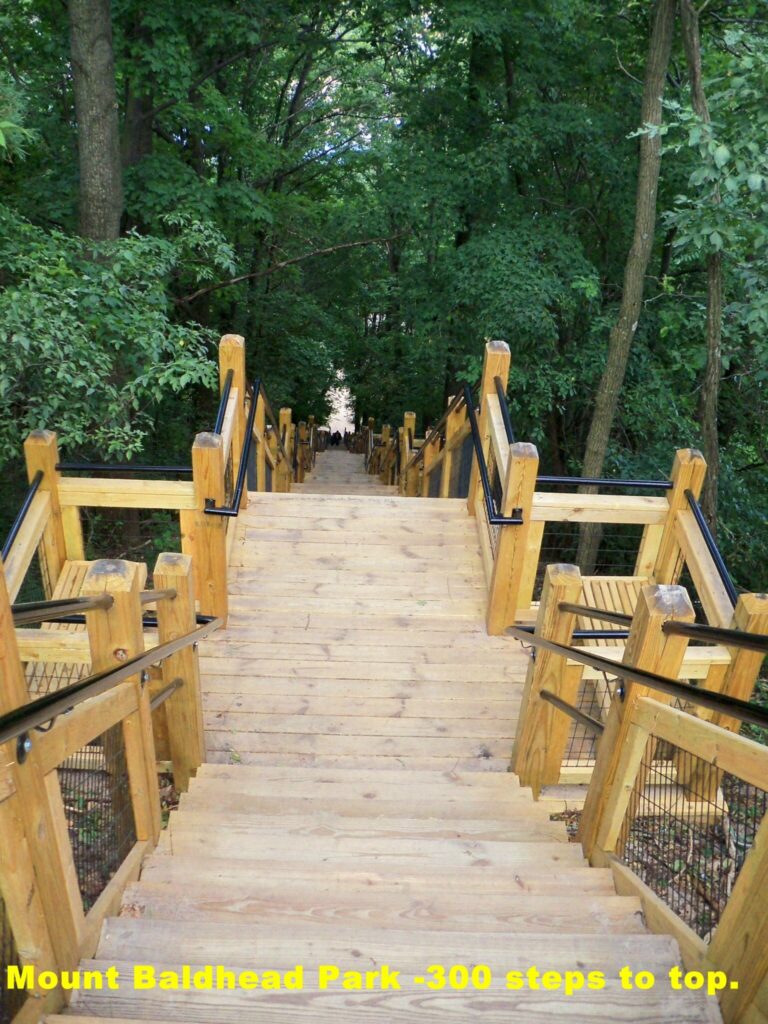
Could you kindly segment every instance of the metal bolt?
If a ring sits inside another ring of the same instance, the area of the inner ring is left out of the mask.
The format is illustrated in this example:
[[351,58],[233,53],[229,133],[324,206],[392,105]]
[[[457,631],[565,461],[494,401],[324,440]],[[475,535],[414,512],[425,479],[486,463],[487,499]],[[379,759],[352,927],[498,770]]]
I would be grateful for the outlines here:
[[24,733],[17,738],[17,760],[19,764],[23,764],[32,748],[32,741],[27,733]]
[[128,654],[127,650],[122,648],[117,648],[114,652],[114,657],[119,661],[123,661],[127,660]]
[[194,651],[197,651],[199,646],[199,642],[195,641],[192,646]]
[[141,680],[142,686],[150,681],[150,674],[148,670],[143,670],[141,673]]

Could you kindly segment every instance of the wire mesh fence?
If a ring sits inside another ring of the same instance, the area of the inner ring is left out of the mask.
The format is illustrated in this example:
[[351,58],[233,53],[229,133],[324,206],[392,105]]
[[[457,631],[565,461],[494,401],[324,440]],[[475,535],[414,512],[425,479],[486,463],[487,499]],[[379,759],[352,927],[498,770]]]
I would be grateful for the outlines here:
[[[600,679],[581,679],[575,707],[594,719],[605,722],[615,691],[617,679],[604,674]],[[595,762],[597,742],[599,737],[576,721],[572,721],[563,761],[563,768],[585,767],[593,766]]]
[[612,576],[634,576],[638,549],[642,538],[643,526],[639,524],[603,524],[597,558],[593,566],[579,565],[578,556],[580,524],[571,522],[547,522],[544,527],[533,599],[539,600],[547,565],[557,563],[577,564],[585,575]]
[[15,966],[21,966],[20,960],[4,901],[0,895],[0,1024],[9,1024],[25,1002],[26,994],[23,990],[8,989],[6,984],[7,974],[7,968]]
[[122,724],[118,723],[72,755],[59,767],[58,774],[68,825],[69,834],[84,910],[88,912],[136,842],[135,827],[125,753]]
[[442,462],[437,468],[432,471],[429,477],[428,490],[428,496],[431,498],[436,498],[440,496],[443,468]]
[[692,753],[662,741],[650,735],[617,843],[617,855],[699,936],[708,941],[717,926],[768,806],[768,793],[718,769],[715,765]]

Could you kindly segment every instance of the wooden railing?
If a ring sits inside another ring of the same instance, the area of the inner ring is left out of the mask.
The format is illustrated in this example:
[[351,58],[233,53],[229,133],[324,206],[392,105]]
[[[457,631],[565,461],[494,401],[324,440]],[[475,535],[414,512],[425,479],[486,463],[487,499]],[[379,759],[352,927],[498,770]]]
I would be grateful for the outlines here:
[[[575,658],[595,651],[615,664],[616,687],[609,687],[605,713],[595,719],[594,704],[584,724],[596,734],[594,756],[577,781],[589,783],[580,824],[579,837],[591,864],[612,866],[619,893],[639,895],[649,927],[677,937],[687,970],[717,970],[738,981],[738,988],[725,984],[719,995],[726,1024],[746,1019],[761,987],[768,984],[768,920],[764,913],[764,894],[768,873],[768,748],[731,731],[741,726],[735,710],[716,712],[697,705],[708,700],[706,691],[735,696],[731,709],[753,689],[764,654],[734,646],[746,642],[734,632],[732,646],[690,647],[686,636],[669,623],[693,623],[694,611],[685,589],[674,585],[643,586],[625,645],[598,648],[572,640],[576,613],[563,607],[580,601],[583,582],[575,565],[549,566],[532,643],[534,649],[525,683],[511,766],[537,798],[546,786],[575,780],[563,771],[566,743],[575,730],[584,730],[582,687],[597,684],[603,673],[585,668]],[[668,679],[703,681],[682,700],[683,708],[669,706],[673,697],[622,677],[622,666]],[[538,641],[553,641],[565,654],[541,645]],[[739,600],[748,605],[753,594]]]
[[[246,376],[244,339],[226,334],[219,345],[220,386],[222,393],[231,371],[231,382],[220,432],[199,432],[192,445],[190,479],[139,479],[126,475],[97,476],[67,476],[61,469],[56,433],[46,430],[34,431],[26,440],[24,448],[29,480],[41,471],[43,475],[28,512],[4,562],[5,577],[11,600],[16,598],[36,553],[39,557],[45,593],[51,597],[66,562],[86,559],[81,512],[86,508],[116,508],[177,511],[179,517],[182,552],[194,558],[198,611],[226,619],[228,562],[236,531],[236,519],[207,515],[206,506],[224,507],[230,499],[246,442],[245,434],[251,400]],[[292,479],[302,479],[312,466],[307,424],[292,425],[290,409],[281,409],[277,423],[267,424],[266,400],[261,389],[256,397],[250,465],[250,491],[289,492]],[[243,491],[240,508],[247,507],[248,486]]]
[[[92,674],[111,672],[144,653],[147,640],[157,640],[164,655],[158,668],[147,668],[80,703],[64,689],[53,696],[69,713],[40,711],[51,720],[45,732],[27,731],[0,746],[0,906],[15,942],[18,966],[58,972],[74,969],[81,959],[93,956],[103,919],[116,911],[125,884],[137,878],[143,855],[158,842],[161,825],[155,734],[160,732],[167,742],[175,788],[183,791],[205,756],[197,651],[188,634],[198,639],[217,624],[197,628],[191,558],[178,554],[161,554],[154,568],[155,591],[144,592],[147,566],[118,560],[93,561],[85,574],[79,594],[86,599],[108,595],[109,602],[89,602],[84,632],[68,633],[42,629],[15,629],[4,575],[0,573],[0,714],[36,712],[38,704],[30,701],[24,666],[53,658],[91,669]],[[63,1005],[63,992],[34,988],[14,1021],[32,1020]],[[149,635],[143,629],[142,614],[150,603],[156,603],[157,632]],[[156,698],[164,702],[152,711]]]
[[[378,474],[382,482],[396,485],[401,495],[428,497],[466,497],[468,513],[476,518],[488,592],[486,623],[489,634],[501,634],[509,625],[534,621],[538,608],[533,596],[543,568],[542,545],[547,524],[602,524],[608,527],[631,525],[641,529],[631,574],[640,582],[676,583],[686,569],[694,584],[695,594],[710,624],[768,631],[768,603],[754,597],[740,600],[735,608],[716,560],[691,508],[701,493],[707,463],[696,449],[681,449],[676,453],[668,481],[603,481],[597,493],[554,493],[540,488],[554,480],[563,487],[569,478],[539,478],[539,457],[535,445],[510,441],[498,389],[506,391],[510,364],[510,350],[503,342],[488,342],[477,400],[477,415],[482,453],[495,494],[499,517],[520,516],[519,525],[494,525],[489,519],[480,476],[478,455],[467,446],[470,433],[466,404],[449,403],[450,413],[423,440],[414,436],[415,416],[406,412],[403,427],[395,431],[385,424],[380,435],[373,434],[373,423],[367,427],[373,443],[367,471]],[[471,473],[455,473],[457,453],[470,451]],[[608,484],[618,484],[644,493],[622,494]],[[644,492],[653,489],[663,491],[659,496]],[[582,482],[573,477],[574,488]]]

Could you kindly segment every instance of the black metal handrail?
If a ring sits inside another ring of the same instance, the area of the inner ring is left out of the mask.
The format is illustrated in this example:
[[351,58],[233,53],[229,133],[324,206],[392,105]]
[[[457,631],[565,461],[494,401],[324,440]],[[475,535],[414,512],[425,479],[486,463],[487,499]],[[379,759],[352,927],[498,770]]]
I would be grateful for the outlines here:
[[204,639],[223,623],[222,618],[215,618],[209,623],[173,640],[163,643],[148,651],[127,660],[114,668],[106,669],[47,694],[0,716],[0,744],[26,736],[32,730],[44,725],[87,700],[109,690],[120,682],[143,671],[183,649]]
[[258,400],[261,388],[261,382],[258,378],[253,384],[249,412],[246,424],[245,440],[242,448],[239,466],[231,505],[219,508],[215,506],[214,499],[206,498],[204,512],[208,514],[229,517],[237,517],[239,514],[243,490],[245,483],[249,458],[253,440],[253,430]]
[[[573,640],[626,640],[629,636],[629,630],[575,629],[571,635]],[[535,625],[518,625],[517,628],[531,634],[535,632]]]
[[65,616],[75,611],[80,612],[97,609],[108,610],[114,603],[113,597],[107,593],[91,597],[67,598],[16,604],[12,605],[13,626],[23,626],[56,620],[58,616]]
[[632,623],[632,615],[618,612],[611,611],[570,602],[560,602],[557,609],[561,612],[569,612],[581,616],[610,622],[621,625],[627,625]]
[[579,724],[596,735],[601,735],[604,730],[604,724],[581,710],[572,705],[546,689],[540,690],[540,697],[554,706],[566,714]]
[[463,382],[458,393],[449,404],[443,415],[436,425],[432,429],[422,445],[411,458],[406,465],[406,471],[410,469],[423,458],[428,447],[433,443],[436,438],[442,434],[442,429],[445,425],[450,414],[459,409],[465,401],[464,384]]
[[181,465],[150,465],[127,463],[100,463],[78,462],[60,462],[55,466],[58,471],[99,473],[118,473],[122,475],[152,474],[183,475],[192,475],[192,467]]
[[511,444],[515,443],[515,437],[508,405],[505,386],[500,376],[495,376],[494,381],[501,411],[502,418],[505,430],[507,441]]
[[44,475],[42,470],[38,470],[30,484],[26,495],[19,511],[4,542],[1,553],[3,562],[7,559],[16,538],[19,532],[22,527],[33,500],[38,491]]
[[508,627],[505,632],[527,644],[542,648],[611,675],[634,682],[726,715],[735,719],[768,729],[768,710],[726,694],[707,690],[622,663],[617,663],[603,657],[588,652],[583,648],[564,645],[527,632],[516,627]]
[[227,407],[229,401],[234,375],[234,370],[230,368],[227,372],[224,383],[221,395],[213,432],[220,435],[222,431]]
[[464,384],[464,394],[478,466],[486,508],[487,518],[490,525],[523,525],[522,516],[505,517],[496,512],[487,467],[471,392],[469,385]]
[[640,489],[671,489],[673,485],[671,481],[666,480],[630,479],[614,479],[562,476],[540,475],[537,479],[537,484],[550,485],[592,486],[603,487],[624,487]]
[[689,623],[676,620],[671,620],[663,624],[662,629],[664,633],[684,636],[695,640],[708,641],[736,648],[751,650],[764,654],[768,654],[768,635],[696,623]]
[[731,604],[735,606],[738,599],[738,594],[709,526],[696,498],[690,489],[686,489],[684,493],[701,533],[706,546],[711,556]]
[[[87,621],[84,614],[72,614],[68,615],[58,614],[55,616],[48,616],[44,621],[54,624],[81,625],[86,625]],[[158,627],[158,620],[156,615],[146,614],[142,618],[142,625],[144,629],[154,629]],[[206,625],[215,620],[214,617],[197,613],[195,617],[197,625]]]

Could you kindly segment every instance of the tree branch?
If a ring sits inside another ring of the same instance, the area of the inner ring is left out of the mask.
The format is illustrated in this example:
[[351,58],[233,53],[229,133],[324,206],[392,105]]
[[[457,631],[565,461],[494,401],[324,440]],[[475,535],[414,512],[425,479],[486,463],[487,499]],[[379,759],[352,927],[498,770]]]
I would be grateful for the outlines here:
[[180,304],[188,304],[199,298],[219,289],[270,275],[285,268],[318,256],[326,255],[342,250],[372,245],[389,243],[403,236],[404,232],[393,236],[386,236],[355,241],[343,242],[275,263],[265,269],[237,276],[197,290],[174,300]]

